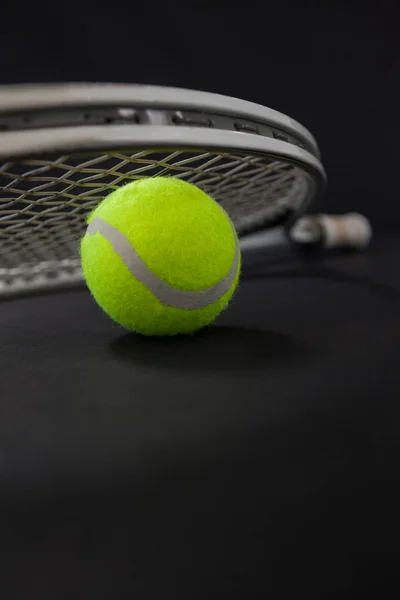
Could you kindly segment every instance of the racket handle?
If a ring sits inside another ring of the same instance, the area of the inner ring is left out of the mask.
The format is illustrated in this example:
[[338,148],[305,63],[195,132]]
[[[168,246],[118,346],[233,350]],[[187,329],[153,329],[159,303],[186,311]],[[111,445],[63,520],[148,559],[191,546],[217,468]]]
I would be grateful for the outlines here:
[[291,229],[288,234],[291,242],[300,247],[334,249],[344,248],[353,249],[363,249],[367,247],[371,240],[372,236],[372,229],[368,220],[365,216],[358,213],[350,213],[342,215],[332,215],[322,214],[305,216],[300,218]]

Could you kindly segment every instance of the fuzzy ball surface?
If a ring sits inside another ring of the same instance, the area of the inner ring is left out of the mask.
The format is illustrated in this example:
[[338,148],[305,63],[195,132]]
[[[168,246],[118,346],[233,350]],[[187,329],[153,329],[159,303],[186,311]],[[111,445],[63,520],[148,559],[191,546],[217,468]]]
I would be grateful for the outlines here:
[[113,191],[89,216],[87,231],[81,242],[81,256],[83,272],[90,291],[101,308],[114,320],[126,328],[145,335],[166,336],[193,332],[211,323],[228,304],[238,283],[241,259],[239,242],[233,224],[221,206],[202,190],[183,180],[167,177],[156,177],[136,180]]

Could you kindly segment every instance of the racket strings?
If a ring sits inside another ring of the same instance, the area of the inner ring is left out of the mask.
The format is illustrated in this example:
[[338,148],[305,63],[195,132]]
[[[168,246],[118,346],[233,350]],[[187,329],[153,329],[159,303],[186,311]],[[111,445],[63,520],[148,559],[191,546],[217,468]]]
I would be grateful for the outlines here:
[[300,205],[308,185],[308,177],[303,170],[293,165],[261,156],[229,152],[143,149],[132,153],[115,152],[91,154],[87,153],[30,159],[0,164],[0,279],[9,280],[15,277],[31,277],[33,273],[53,274],[65,270],[79,270],[78,242],[85,229],[86,217],[108,193],[126,183],[142,177],[169,176],[182,178],[200,187],[221,203],[230,215],[240,234],[271,224]]

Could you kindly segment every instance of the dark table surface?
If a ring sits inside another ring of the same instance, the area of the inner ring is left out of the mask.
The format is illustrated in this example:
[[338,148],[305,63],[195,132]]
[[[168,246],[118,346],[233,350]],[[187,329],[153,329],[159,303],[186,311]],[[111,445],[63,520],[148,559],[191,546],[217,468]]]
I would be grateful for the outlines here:
[[263,250],[245,256],[244,278],[232,305],[215,326],[192,337],[163,340],[147,339],[126,333],[106,319],[84,290],[7,301],[0,304],[0,539],[3,598],[125,598],[353,598],[375,593],[381,598],[398,596],[400,441],[400,239],[395,233],[378,236],[367,253],[272,262]]

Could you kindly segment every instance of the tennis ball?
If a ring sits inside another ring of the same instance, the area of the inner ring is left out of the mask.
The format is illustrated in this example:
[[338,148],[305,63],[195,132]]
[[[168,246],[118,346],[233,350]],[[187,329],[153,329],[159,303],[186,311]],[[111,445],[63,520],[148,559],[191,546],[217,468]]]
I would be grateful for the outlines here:
[[229,303],[238,282],[241,262],[239,242],[233,224],[220,205],[199,188],[182,180],[162,177],[136,180],[112,192],[89,216],[87,231],[81,242],[81,255],[83,271],[88,286],[97,303],[109,316],[127,329],[146,335],[164,336],[194,332],[212,322]]

